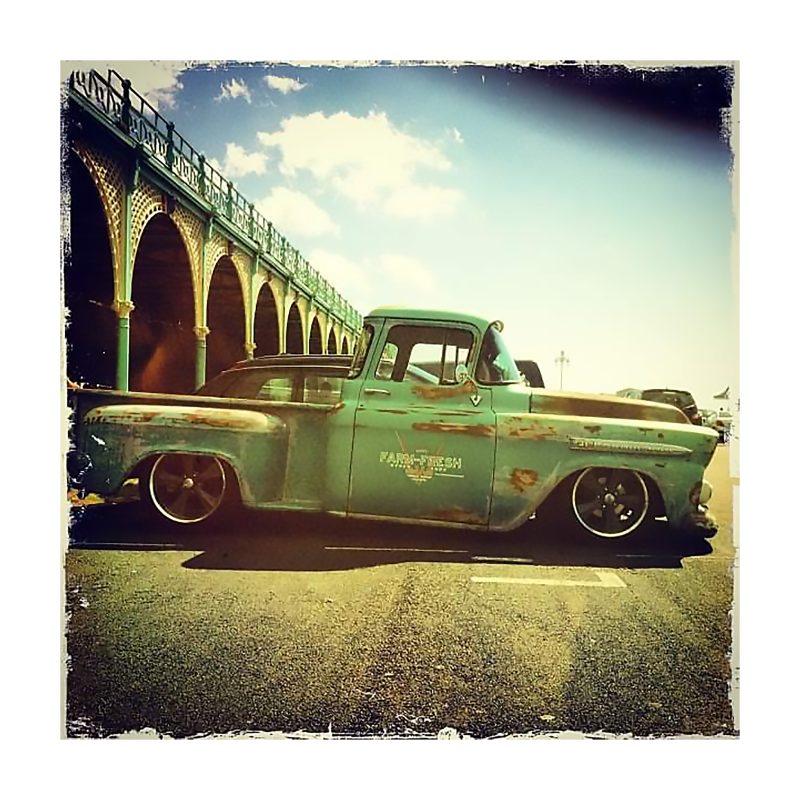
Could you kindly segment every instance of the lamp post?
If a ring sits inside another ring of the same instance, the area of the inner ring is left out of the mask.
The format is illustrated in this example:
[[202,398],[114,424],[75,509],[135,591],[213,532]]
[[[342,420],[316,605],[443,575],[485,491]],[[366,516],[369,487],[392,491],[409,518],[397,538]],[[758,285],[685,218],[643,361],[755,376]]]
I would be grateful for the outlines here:
[[555,359],[555,363],[560,365],[560,384],[559,386],[560,390],[563,389],[563,369],[565,364],[570,364],[569,360],[566,356],[564,350],[562,350],[559,357]]

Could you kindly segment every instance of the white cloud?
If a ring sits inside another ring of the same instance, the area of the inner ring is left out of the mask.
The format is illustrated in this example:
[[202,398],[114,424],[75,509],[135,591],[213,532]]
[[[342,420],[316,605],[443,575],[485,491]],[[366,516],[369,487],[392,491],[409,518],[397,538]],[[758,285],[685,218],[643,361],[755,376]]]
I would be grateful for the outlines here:
[[221,93],[214,100],[221,101],[225,99],[235,99],[241,97],[245,99],[248,104],[252,103],[250,92],[245,81],[239,81],[235,78],[227,83],[221,84]]
[[265,154],[258,152],[247,153],[241,146],[234,143],[227,143],[224,164],[220,165],[216,159],[211,160],[212,165],[217,169],[227,178],[240,178],[250,174],[263,175],[266,171],[268,158]]
[[339,234],[339,227],[323,209],[304,193],[283,187],[277,187],[266,197],[256,203],[256,208],[284,235],[321,236],[327,234]]
[[300,91],[308,85],[303,83],[298,80],[286,77],[281,77],[272,75],[264,76],[264,80],[267,84],[269,88],[274,89],[285,95],[291,92],[295,92]]
[[348,288],[362,287],[368,281],[366,269],[347,258],[338,254],[322,249],[315,249],[310,254],[308,260],[338,291],[346,294]]
[[[410,206],[397,196],[401,190],[417,191],[426,195],[427,201],[420,210],[420,214],[450,212],[453,206],[451,195],[440,194],[438,203],[431,202],[437,187],[417,187],[416,176],[419,170],[448,171],[451,167],[449,160],[434,144],[403,132],[393,125],[385,113],[371,112],[365,117],[356,117],[344,111],[328,116],[319,111],[306,116],[293,116],[282,120],[280,130],[273,133],[262,132],[257,135],[263,146],[279,148],[281,155],[280,171],[290,177],[301,171],[308,171],[319,181],[330,186],[362,208],[377,204],[389,213],[410,214]],[[446,197],[450,197],[449,202],[440,202]]]
[[356,262],[339,254],[322,249],[314,249],[308,256],[309,263],[322,274],[341,295],[348,302],[362,313],[366,313],[377,305],[371,281],[371,271],[364,265]]
[[194,63],[189,61],[67,61],[61,63],[62,79],[66,79],[73,70],[96,70],[105,77],[109,69],[113,69],[124,79],[130,80],[134,90],[144,97],[157,109],[172,108],[175,103],[175,96],[183,87],[179,79],[180,74],[188,70]]
[[408,185],[400,188],[387,197],[384,206],[387,212],[394,216],[401,217],[426,217],[452,213],[458,204],[461,195],[458,191],[434,186]]
[[464,140],[462,134],[457,128],[453,127],[450,132],[453,139],[457,144],[463,144]]
[[389,279],[394,286],[395,291],[401,290],[403,295],[410,296],[415,300],[419,294],[427,294],[433,292],[436,288],[436,281],[434,275],[422,262],[415,258],[396,254],[383,254],[377,259],[380,272]]

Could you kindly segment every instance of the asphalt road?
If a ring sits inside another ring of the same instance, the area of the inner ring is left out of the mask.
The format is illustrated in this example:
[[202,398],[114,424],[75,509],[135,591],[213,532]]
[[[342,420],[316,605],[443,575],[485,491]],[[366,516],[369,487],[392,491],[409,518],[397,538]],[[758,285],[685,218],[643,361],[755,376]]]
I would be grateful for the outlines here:
[[732,666],[733,584],[732,498],[727,446],[717,450],[709,475],[716,489],[711,505],[722,527],[712,541],[676,537],[661,524],[641,538],[608,543],[572,538],[534,521],[516,532],[498,535],[429,528],[345,522],[306,515],[240,514],[227,526],[200,534],[154,527],[143,521],[135,503],[87,508],[71,527],[66,559],[66,735],[97,737],[146,730],[173,737],[250,732],[393,737],[551,735],[566,731],[601,736],[737,736],[732,687],[739,678]]

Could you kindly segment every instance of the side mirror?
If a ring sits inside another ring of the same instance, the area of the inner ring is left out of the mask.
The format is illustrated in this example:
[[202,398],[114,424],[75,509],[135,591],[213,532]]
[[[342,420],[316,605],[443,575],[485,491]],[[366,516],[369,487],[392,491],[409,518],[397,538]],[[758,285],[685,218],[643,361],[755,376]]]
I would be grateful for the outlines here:
[[458,384],[464,384],[472,380],[466,365],[462,364],[457,364],[455,368],[455,377]]
[[477,384],[470,374],[467,368],[464,364],[457,364],[455,370],[455,376],[456,380],[459,385],[467,385],[471,386],[473,394],[469,398],[476,408],[481,401],[481,396],[479,393]]

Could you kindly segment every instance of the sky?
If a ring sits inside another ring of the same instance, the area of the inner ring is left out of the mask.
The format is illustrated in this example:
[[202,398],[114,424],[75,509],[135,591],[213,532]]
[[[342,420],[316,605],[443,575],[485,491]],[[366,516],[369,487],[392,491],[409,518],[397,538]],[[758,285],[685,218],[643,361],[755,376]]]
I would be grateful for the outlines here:
[[[516,64],[303,65],[231,62],[128,62],[109,63],[162,113],[364,315],[379,305],[408,305],[464,311],[505,322],[505,337],[516,358],[537,360],[548,387],[593,392],[664,387],[690,390],[702,408],[720,407],[713,395],[738,384],[736,234],[731,145],[723,121],[724,82],[698,70],[607,67],[591,71]],[[563,373],[556,359],[564,354]]]

